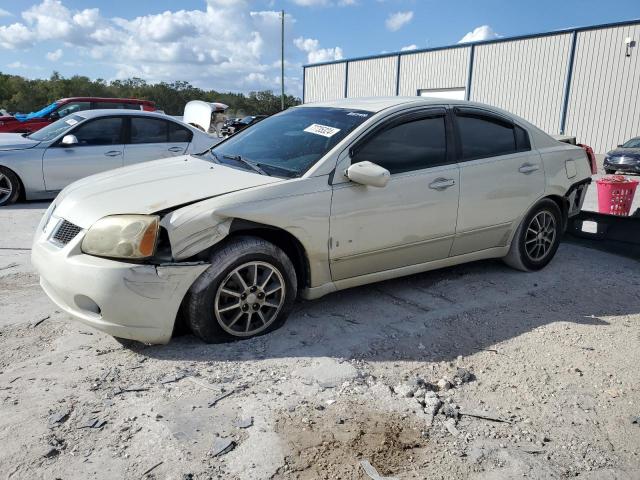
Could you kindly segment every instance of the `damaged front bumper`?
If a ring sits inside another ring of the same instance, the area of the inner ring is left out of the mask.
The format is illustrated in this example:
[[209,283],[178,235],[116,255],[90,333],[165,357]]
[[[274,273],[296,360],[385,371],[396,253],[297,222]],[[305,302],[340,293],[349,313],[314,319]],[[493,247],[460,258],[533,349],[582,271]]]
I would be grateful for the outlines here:
[[62,248],[48,241],[47,235],[39,229],[32,250],[32,263],[40,275],[41,286],[54,303],[80,322],[113,336],[153,344],[167,344],[171,338],[177,313],[184,296],[195,280],[209,265],[205,264],[181,263],[158,265],[135,264],[91,256],[81,252],[80,245],[85,232],[82,232]]

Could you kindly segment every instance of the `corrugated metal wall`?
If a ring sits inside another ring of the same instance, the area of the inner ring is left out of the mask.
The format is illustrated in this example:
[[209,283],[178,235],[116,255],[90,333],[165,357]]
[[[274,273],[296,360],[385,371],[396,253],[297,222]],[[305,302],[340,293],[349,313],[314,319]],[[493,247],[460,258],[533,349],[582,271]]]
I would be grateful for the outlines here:
[[559,133],[565,83],[567,75],[572,34],[559,35],[480,45],[476,45],[471,90],[471,100],[493,105],[519,115],[549,133],[554,134]]
[[304,86],[304,97],[305,103],[337,99],[344,97],[344,92],[346,76],[346,63],[331,64],[305,68],[304,75],[305,75]]
[[[416,96],[419,89],[447,89],[467,86],[470,55],[473,48],[473,65],[471,75],[470,99],[504,108],[525,118],[552,135],[560,132],[565,102],[567,106],[564,132],[593,147],[597,153],[603,153],[630,137],[640,135],[640,24],[632,22],[622,25],[607,25],[577,29],[572,79],[567,100],[565,95],[574,31],[558,32],[482,43],[471,46],[447,48],[420,52],[404,52],[366,59],[343,62],[305,67],[304,102],[338,99],[344,97],[346,86],[348,97],[396,95]],[[630,38],[637,43],[626,57],[625,38]],[[400,75],[398,80],[398,57]]]
[[416,53],[405,53],[400,58],[400,76],[399,95],[410,96],[416,96],[418,89],[438,89],[462,87],[466,88],[470,50],[470,46],[463,48],[458,48]]
[[[640,25],[628,26],[578,32],[574,65],[573,78],[570,91],[566,127],[566,132],[589,144],[599,153],[604,153],[631,137],[640,135]],[[636,41],[636,46],[632,48],[630,56],[626,56],[625,40],[627,36]]]
[[397,56],[393,57],[385,57],[349,62],[348,69],[348,82],[347,97],[353,97],[378,96],[391,96],[396,95]]

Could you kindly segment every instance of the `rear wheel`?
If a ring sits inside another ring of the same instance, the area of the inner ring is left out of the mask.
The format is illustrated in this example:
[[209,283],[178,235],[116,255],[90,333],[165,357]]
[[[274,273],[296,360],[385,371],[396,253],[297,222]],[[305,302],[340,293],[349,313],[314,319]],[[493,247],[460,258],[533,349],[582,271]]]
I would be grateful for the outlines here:
[[535,271],[544,268],[553,258],[558,248],[562,232],[562,215],[558,206],[553,200],[543,199],[530,210],[521,223],[515,234],[508,254],[503,261],[513,268],[524,271]]
[[0,206],[12,204],[18,200],[21,192],[21,184],[16,174],[5,167],[0,166]]
[[248,338],[264,334],[279,328],[285,321],[292,307],[297,294],[297,280],[294,267],[287,255],[278,247],[260,238],[254,237],[237,237],[229,241],[212,255],[210,266],[195,282],[186,298],[186,309],[187,320],[194,334],[209,343],[217,343],[229,340]]

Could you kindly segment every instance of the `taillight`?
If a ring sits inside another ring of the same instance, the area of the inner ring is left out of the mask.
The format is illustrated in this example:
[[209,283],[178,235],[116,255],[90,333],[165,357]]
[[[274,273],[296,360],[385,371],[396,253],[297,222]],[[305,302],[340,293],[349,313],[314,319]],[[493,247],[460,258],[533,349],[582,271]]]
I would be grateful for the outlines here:
[[582,147],[585,151],[587,154],[588,160],[590,164],[591,171],[594,176],[597,172],[597,167],[596,158],[595,154],[593,150],[590,146],[583,144],[578,144],[578,146]]

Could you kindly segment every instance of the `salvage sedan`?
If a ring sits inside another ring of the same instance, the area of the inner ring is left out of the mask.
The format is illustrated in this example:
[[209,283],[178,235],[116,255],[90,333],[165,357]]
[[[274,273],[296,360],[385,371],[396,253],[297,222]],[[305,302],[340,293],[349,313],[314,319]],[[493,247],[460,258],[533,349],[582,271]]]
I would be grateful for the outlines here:
[[13,203],[22,198],[28,200],[53,198],[65,187],[74,181],[99,172],[159,158],[176,156],[203,150],[215,141],[212,137],[188,125],[174,121],[165,115],[149,112],[107,109],[86,111],[70,115],[30,134],[5,133],[0,135],[0,206]]
[[635,173],[640,174],[640,136],[629,140],[615,149],[607,153],[604,159],[603,166],[607,174],[612,174],[618,171],[626,173]]
[[337,290],[481,259],[503,258],[507,264],[523,271],[540,270],[552,260],[569,217],[579,212],[593,168],[584,149],[559,142],[527,122],[504,111],[476,103],[432,99],[395,97],[345,100],[299,106],[270,117],[201,154],[156,161],[86,178],[67,187],[50,206],[37,229],[31,258],[40,275],[42,288],[56,304],[76,319],[114,336],[150,343],[168,343],[179,311],[194,333],[208,343],[266,334],[283,324],[298,296],[311,300]]

